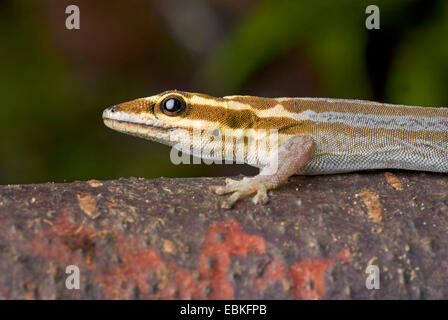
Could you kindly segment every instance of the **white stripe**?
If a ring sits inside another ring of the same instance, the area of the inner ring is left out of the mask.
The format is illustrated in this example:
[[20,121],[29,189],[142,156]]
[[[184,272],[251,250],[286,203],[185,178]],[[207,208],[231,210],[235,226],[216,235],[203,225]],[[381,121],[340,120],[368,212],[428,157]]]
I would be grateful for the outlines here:
[[[343,103],[367,105],[373,105],[383,107],[381,106],[388,107],[393,107],[414,108],[420,108],[429,109],[440,110],[441,108],[424,107],[420,106],[416,106],[402,105],[383,103],[365,100],[351,99],[346,99],[326,98],[304,97],[302,98],[297,98],[300,100],[318,101],[322,101],[331,103],[335,103],[339,104]],[[280,99],[284,99],[286,98],[282,98]],[[295,98],[290,98],[293,99]]]
[[194,96],[190,99],[192,104],[201,104],[206,105],[210,107],[214,107],[225,108],[232,110],[252,110],[251,106],[247,103],[243,103],[232,100],[227,100],[220,102],[214,99],[211,99],[196,95],[192,95]]
[[283,105],[279,104],[278,104],[273,107],[265,109],[252,109],[253,113],[255,113],[258,117],[262,118],[275,117],[288,117],[294,120],[297,115],[297,113],[290,112],[285,109]]
[[332,112],[317,113],[311,110],[307,110],[300,113],[295,114],[294,118],[299,121],[304,120],[309,120],[324,123],[336,123],[347,124],[356,127],[367,127],[373,129],[383,128],[386,129],[393,129],[415,131],[437,131],[448,132],[448,119],[441,117],[390,116],[363,114]]

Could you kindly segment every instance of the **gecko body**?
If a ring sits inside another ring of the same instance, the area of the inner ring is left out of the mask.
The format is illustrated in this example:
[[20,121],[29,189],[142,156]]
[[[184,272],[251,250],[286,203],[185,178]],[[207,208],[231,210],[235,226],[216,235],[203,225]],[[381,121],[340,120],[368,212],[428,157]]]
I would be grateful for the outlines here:
[[[218,194],[233,193],[222,205],[230,208],[239,198],[255,192],[254,203],[264,203],[268,201],[267,191],[283,183],[293,174],[313,175],[377,169],[401,169],[440,172],[448,172],[448,108],[438,108],[398,105],[359,100],[315,98],[264,98],[252,96],[230,96],[217,98],[202,94],[174,90],[116,105],[104,111],[103,118],[106,125],[115,130],[173,146],[178,149],[205,158],[228,159],[230,154],[234,160],[247,163],[260,168],[260,175],[238,181],[228,179],[225,186],[212,187]],[[275,150],[275,162],[272,153],[258,154],[249,145],[247,137],[264,144],[267,149]],[[192,138],[195,132],[223,133],[212,142]],[[275,132],[277,139],[275,149],[269,138],[269,132]],[[214,152],[199,153],[194,150],[212,148]]]

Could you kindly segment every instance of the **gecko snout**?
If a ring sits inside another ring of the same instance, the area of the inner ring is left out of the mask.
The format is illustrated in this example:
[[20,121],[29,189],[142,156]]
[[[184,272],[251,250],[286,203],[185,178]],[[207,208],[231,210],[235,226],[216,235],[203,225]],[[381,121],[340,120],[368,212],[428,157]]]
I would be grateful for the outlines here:
[[102,115],[103,117],[103,119],[107,119],[111,117],[111,114],[117,112],[117,105],[114,105],[114,106],[107,108],[104,110]]

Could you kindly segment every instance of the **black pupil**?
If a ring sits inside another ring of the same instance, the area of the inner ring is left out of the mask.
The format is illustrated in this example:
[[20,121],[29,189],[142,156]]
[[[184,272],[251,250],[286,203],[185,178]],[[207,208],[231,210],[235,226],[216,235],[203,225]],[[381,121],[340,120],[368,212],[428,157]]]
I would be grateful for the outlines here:
[[169,98],[171,99],[166,100],[164,104],[164,107],[167,111],[172,112],[177,112],[182,109],[182,104],[180,100],[173,98]]

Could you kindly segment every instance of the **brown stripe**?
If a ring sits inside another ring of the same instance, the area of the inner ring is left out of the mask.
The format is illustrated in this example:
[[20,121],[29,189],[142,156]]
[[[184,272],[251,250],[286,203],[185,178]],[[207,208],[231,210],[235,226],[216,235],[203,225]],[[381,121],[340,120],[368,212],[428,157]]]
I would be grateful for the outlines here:
[[376,138],[385,137],[393,137],[408,141],[417,140],[415,139],[425,140],[431,143],[438,142],[448,142],[448,132],[438,131],[413,131],[392,129],[380,128],[357,127],[346,124],[336,123],[332,123],[314,122],[309,120],[301,121],[300,126],[295,126],[281,130],[279,131],[283,134],[289,135],[302,134],[308,134],[315,135],[320,132],[324,132],[328,135],[335,134],[345,134],[359,138],[364,137],[378,137]]
[[335,101],[331,102],[323,100],[310,98],[267,98],[252,96],[237,96],[228,99],[236,102],[248,104],[253,108],[262,110],[272,108],[279,104],[283,106],[288,112],[297,113],[307,110],[311,110],[318,113],[329,112],[336,112],[353,113],[379,115],[400,116],[407,116],[440,117],[448,117],[448,108],[410,107],[405,107],[390,104],[386,105],[373,103],[369,103],[369,101],[358,102],[355,100],[344,101],[344,99],[339,99],[340,101],[336,102],[337,99],[330,99]]
[[247,104],[251,107],[255,109],[260,109],[260,110],[272,108],[279,104],[283,104],[274,99],[275,98],[268,98],[252,96],[234,96],[236,97],[224,99],[234,101],[240,103]]
[[280,128],[300,125],[299,121],[286,117],[277,117],[259,118],[254,113],[249,110],[233,110],[222,107],[216,107],[211,108],[206,105],[195,105],[189,107],[187,114],[185,115],[186,119],[211,121],[213,122],[217,122],[223,127],[233,129],[243,129],[247,128],[254,129],[282,129]]
[[340,103],[317,100],[295,98],[293,99],[285,100],[280,103],[287,111],[297,113],[306,110],[311,110],[317,113],[330,112],[336,112],[360,114],[395,116],[435,117],[446,117],[448,121],[448,108],[411,107],[403,107],[392,105],[389,106],[355,102],[345,102],[341,101]]

